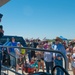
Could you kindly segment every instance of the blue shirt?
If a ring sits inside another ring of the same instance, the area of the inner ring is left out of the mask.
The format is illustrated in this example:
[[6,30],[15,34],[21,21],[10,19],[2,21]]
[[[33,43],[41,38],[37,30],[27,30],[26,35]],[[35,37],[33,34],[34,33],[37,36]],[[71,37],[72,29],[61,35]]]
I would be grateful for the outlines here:
[[[11,42],[10,46],[17,46],[17,42]],[[14,48],[10,48],[10,52],[16,53],[15,52]]]
[[[66,56],[66,51],[64,46],[62,46],[64,45],[60,43],[55,45],[55,49],[53,50],[57,50],[63,53],[64,56]],[[56,53],[56,56],[60,56],[61,58],[62,55],[58,53]]]
[[[8,39],[5,44],[2,46],[17,46],[17,42],[10,42]],[[15,53],[15,52],[14,48],[9,48],[9,51]]]

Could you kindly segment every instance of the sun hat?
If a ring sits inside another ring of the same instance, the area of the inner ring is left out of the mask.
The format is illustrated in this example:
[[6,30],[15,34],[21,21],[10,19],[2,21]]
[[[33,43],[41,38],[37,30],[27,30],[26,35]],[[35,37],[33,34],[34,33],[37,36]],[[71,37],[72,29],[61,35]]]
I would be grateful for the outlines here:
[[63,41],[60,37],[56,37],[55,41],[59,41],[62,42]]

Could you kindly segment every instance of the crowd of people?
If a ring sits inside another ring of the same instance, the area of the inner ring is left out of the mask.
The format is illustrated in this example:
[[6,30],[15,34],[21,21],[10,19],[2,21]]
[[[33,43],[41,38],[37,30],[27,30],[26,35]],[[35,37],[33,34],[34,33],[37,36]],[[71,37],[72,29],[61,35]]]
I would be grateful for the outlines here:
[[[28,63],[31,64],[34,62],[35,63],[36,63],[35,67],[34,65],[34,72],[39,72],[40,68],[41,68],[44,73],[45,71],[44,67],[45,68],[46,66],[46,72],[50,73],[53,71],[51,71],[52,69],[55,65],[59,65],[63,67],[63,59],[62,55],[58,53],[48,52],[49,49],[50,50],[56,50],[62,52],[64,56],[65,56],[67,61],[68,61],[68,66],[67,64],[68,69],[70,69],[69,64],[70,62],[71,64],[72,70],[74,75],[75,75],[75,47],[70,41],[67,45],[66,42],[61,39],[62,38],[56,37],[55,40],[56,41],[50,42],[47,40],[43,40],[43,41],[39,39],[28,40],[27,38],[25,41],[27,46],[25,47],[32,48],[36,48],[37,50],[24,49],[26,50],[25,54],[22,54],[21,52],[21,48],[12,48],[8,49],[8,53],[10,53],[12,55],[16,56],[16,71],[20,70],[19,69],[20,66],[23,71],[23,69],[24,63]],[[21,43],[20,42],[16,42],[13,36],[12,38],[12,42],[8,45],[11,46],[23,47]],[[56,68],[56,75],[64,75],[64,73],[60,68]],[[13,57],[10,56],[11,66],[14,66],[15,65],[15,61]],[[44,52],[42,51],[37,51],[38,49],[42,49],[41,50],[43,49],[48,50]],[[28,59],[26,59],[26,56],[28,56]],[[33,64],[32,66],[30,65],[32,68],[33,66]],[[24,61],[25,59],[25,62]]]
[[[66,59],[68,62],[67,61],[68,65],[67,66],[68,70],[71,70],[72,67],[73,75],[75,75],[75,45],[74,40],[67,43],[67,41],[65,41],[58,37],[56,37],[55,41],[51,42],[46,41],[48,40],[42,40],[44,41],[40,40],[35,39],[37,40],[33,39],[35,40],[30,40],[30,42],[27,38],[26,42],[28,43],[26,44],[33,48],[41,49],[52,50],[56,50],[62,52],[63,54],[66,58]],[[31,52],[27,55],[29,56],[29,60],[30,62],[32,57],[37,58],[38,62],[38,72],[41,66],[44,73],[44,66],[46,66],[46,72],[50,73],[48,72],[50,72],[50,67],[51,69],[55,66],[53,65],[61,65],[63,68],[63,58],[60,54],[56,53],[49,52],[35,51],[29,51]],[[56,71],[58,72],[56,72],[57,74],[58,75],[64,75],[64,72],[59,68],[58,67]],[[71,63],[71,67],[70,65]]]

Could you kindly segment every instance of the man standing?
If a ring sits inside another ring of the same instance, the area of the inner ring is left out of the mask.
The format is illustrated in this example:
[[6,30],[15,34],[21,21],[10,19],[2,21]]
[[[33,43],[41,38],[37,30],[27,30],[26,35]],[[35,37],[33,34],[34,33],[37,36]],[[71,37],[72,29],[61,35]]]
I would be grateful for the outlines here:
[[[10,61],[11,67],[16,66],[16,62],[14,57],[10,56]],[[10,44],[10,46],[17,46],[17,42],[15,42],[15,38],[13,36],[12,39],[10,40],[12,40]],[[10,54],[14,56],[16,55],[14,48],[10,48],[9,51]]]
[[[62,43],[63,40],[58,37],[56,37],[55,42],[54,50],[57,50],[63,53],[64,56],[66,56],[66,52],[65,48]],[[55,58],[55,65],[59,65],[63,67],[63,59],[61,54],[57,53],[56,52],[54,56]],[[64,75],[64,72],[59,68],[57,68],[56,70],[56,72],[57,70],[56,75]]]
[[[51,69],[52,70],[53,68],[53,53],[51,52],[44,52],[44,58],[46,69],[47,72],[50,73],[49,70]],[[51,44],[48,44],[47,49],[48,50],[52,49],[51,46]],[[51,71],[51,72],[52,72],[52,71]]]

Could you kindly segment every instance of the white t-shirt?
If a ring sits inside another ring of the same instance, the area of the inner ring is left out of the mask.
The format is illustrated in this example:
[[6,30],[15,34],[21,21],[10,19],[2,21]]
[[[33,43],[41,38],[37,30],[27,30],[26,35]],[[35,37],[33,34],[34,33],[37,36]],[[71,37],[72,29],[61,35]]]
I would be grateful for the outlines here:
[[74,61],[71,62],[72,67],[74,67],[75,69],[75,53],[73,53],[72,57]]
[[[19,48],[15,48],[15,52],[17,52],[20,54],[20,49]],[[16,58],[17,58],[21,57],[16,53]]]

